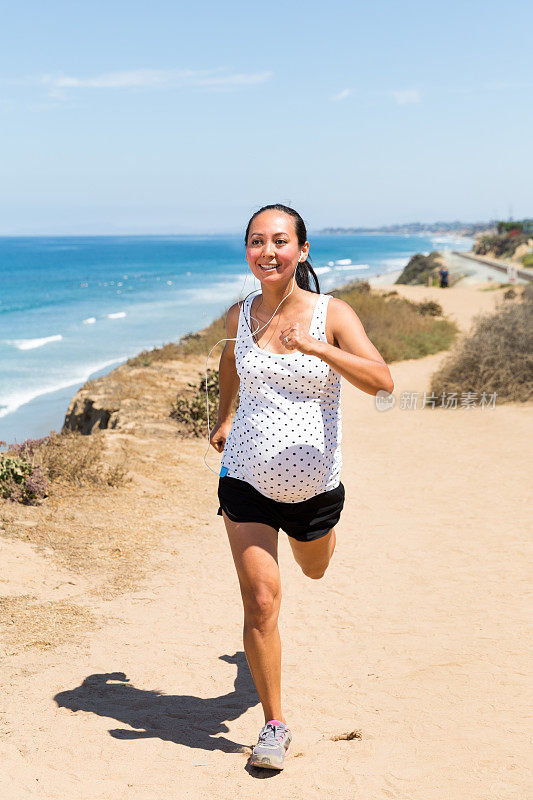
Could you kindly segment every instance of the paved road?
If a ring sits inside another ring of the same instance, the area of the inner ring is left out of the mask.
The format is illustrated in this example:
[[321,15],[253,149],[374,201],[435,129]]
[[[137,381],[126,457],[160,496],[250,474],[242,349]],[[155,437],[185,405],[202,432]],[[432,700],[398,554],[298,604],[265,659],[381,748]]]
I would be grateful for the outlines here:
[[[506,268],[500,264],[494,262],[490,263],[465,253],[460,253],[452,251],[445,251],[443,255],[451,274],[460,273],[467,276],[461,280],[461,285],[465,285],[478,282],[487,281],[491,279],[497,282],[506,282],[507,278],[506,273]],[[531,276],[521,270],[517,274],[516,284],[526,284],[531,280]]]
[[[459,253],[454,251],[450,253],[450,258],[454,256],[457,261],[457,266],[464,271],[466,270],[471,271],[473,268],[477,273],[480,269],[483,275],[493,275],[494,271],[507,274],[507,266],[493,259],[478,256],[471,253]],[[525,270],[517,269],[517,283],[528,283],[533,279],[533,275]],[[485,276],[479,280],[487,280]]]

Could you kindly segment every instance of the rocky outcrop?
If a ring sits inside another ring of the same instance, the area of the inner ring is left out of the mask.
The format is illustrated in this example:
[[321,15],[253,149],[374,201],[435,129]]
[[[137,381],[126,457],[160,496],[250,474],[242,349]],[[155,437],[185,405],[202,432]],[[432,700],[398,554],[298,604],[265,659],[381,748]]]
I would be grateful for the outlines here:
[[416,254],[412,257],[395,282],[396,284],[419,285],[428,285],[428,279],[437,274],[443,262],[441,254],[437,251],[435,251],[426,256],[422,254]]
[[[69,404],[62,431],[78,431],[87,436],[99,429],[118,429],[122,431],[148,432],[152,435],[157,435],[165,430],[178,431],[181,426],[169,416],[178,392],[185,390],[191,380],[196,385],[205,371],[205,357],[201,356],[185,361],[177,360],[159,360],[141,367],[126,363],[116,368],[108,374],[87,382],[76,394]],[[218,362],[216,356],[209,360],[208,368],[217,368]]]
[[105,396],[92,396],[81,391],[72,399],[66,414],[63,430],[78,431],[86,435],[90,434],[96,429],[116,428],[118,424],[120,407],[113,403],[109,403]]
[[112,429],[120,426],[121,412],[124,399],[119,374],[121,367],[106,375],[88,382],[78,391],[71,401],[68,408],[63,426],[63,431],[78,431],[85,435],[90,434],[97,429]]

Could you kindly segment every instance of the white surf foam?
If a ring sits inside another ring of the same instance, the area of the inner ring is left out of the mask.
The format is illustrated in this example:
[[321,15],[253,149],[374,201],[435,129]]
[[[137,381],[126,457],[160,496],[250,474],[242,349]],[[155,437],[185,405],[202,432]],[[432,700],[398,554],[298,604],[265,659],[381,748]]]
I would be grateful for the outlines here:
[[347,265],[351,265],[352,262],[351,259],[342,259],[335,261],[335,264],[339,266]]
[[355,264],[351,264],[349,265],[339,266],[335,269],[338,271],[345,271],[358,270],[369,269],[369,265],[365,264],[361,264],[353,265]]
[[93,324],[96,322],[96,318],[94,317],[90,317],[83,320],[84,325],[85,324]]
[[126,312],[122,311],[123,312],[116,312],[107,314],[108,319],[115,319],[122,318],[126,317]]
[[331,268],[327,266],[323,267],[316,267],[314,268],[314,272],[318,275],[327,273],[331,271]]
[[21,339],[5,340],[5,343],[13,346],[20,350],[28,350],[40,347],[54,341],[59,341],[63,338],[61,334],[57,334],[46,337],[27,339]]

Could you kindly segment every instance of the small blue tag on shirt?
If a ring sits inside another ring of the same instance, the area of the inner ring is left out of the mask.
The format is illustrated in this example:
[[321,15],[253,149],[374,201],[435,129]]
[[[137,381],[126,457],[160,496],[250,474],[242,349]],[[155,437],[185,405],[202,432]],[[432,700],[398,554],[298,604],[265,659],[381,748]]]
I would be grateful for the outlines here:
[[228,472],[228,468],[224,466],[222,466],[220,472],[220,477],[222,477],[226,476]]

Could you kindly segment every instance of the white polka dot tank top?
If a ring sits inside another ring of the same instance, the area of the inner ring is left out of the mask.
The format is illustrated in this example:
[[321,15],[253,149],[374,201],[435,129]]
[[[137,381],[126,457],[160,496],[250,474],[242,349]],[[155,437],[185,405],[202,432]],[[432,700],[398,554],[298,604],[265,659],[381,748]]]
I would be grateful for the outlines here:
[[[251,335],[250,312],[254,294],[241,305],[235,349],[236,369],[240,379],[239,404],[223,453],[221,474],[246,481],[265,496],[280,502],[299,502],[339,486],[342,463],[341,375],[316,356],[307,355],[296,350],[281,354],[269,352],[258,346]],[[330,295],[318,294],[309,334],[326,343],[326,316]]]

